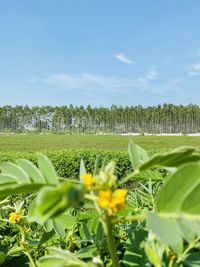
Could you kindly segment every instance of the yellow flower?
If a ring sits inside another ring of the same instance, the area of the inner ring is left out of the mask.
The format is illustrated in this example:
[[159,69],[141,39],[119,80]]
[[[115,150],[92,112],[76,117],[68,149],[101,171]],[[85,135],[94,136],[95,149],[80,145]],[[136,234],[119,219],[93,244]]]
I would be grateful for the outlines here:
[[95,181],[92,175],[93,174],[87,173],[83,175],[82,174],[81,179],[82,179],[84,183],[87,188],[91,188],[95,183]]
[[114,191],[111,202],[110,203],[110,207],[114,212],[118,212],[117,211],[122,209],[125,208],[126,199],[127,191],[128,190],[122,189],[116,189],[118,190]]
[[118,189],[113,192],[113,193],[109,190],[100,191],[99,194],[98,199],[98,203],[100,208],[111,209],[112,212],[116,212],[121,209],[125,208],[126,199],[127,191],[128,190],[122,189]]
[[16,223],[16,222],[21,220],[22,219],[22,215],[20,215],[20,214],[15,212],[11,212],[9,215],[9,221],[12,223]]
[[99,194],[98,203],[100,208],[109,208],[109,205],[112,198],[112,192],[109,190],[102,190],[104,191],[100,191]]

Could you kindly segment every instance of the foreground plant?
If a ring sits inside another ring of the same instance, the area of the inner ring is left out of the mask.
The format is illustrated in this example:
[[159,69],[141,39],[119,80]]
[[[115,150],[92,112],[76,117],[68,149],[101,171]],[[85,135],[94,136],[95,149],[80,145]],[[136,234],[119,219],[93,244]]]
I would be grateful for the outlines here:
[[[200,152],[193,148],[181,148],[170,153],[156,156],[150,159],[146,151],[133,143],[129,145],[129,154],[133,169],[131,173],[119,181],[115,174],[115,162],[100,167],[97,161],[93,172],[87,172],[82,159],[80,169],[80,180],[73,181],[59,178],[50,160],[42,154],[38,154],[38,167],[26,160],[19,160],[15,163],[2,163],[0,177],[1,209],[0,232],[0,265],[5,263],[11,266],[16,259],[21,260],[33,267],[38,266],[43,267],[92,266],[151,266],[162,267],[189,266],[193,267],[200,265],[200,207],[199,203],[200,193]],[[10,205],[21,195],[25,196],[22,204]],[[159,168],[167,168],[168,172],[165,180],[159,171]],[[132,183],[131,192],[127,188]]]
[[[114,162],[111,162],[101,170],[99,174],[93,177],[92,174],[88,174],[86,173],[81,176],[81,179],[85,185],[89,193],[85,195],[86,199],[92,200],[97,211],[99,215],[99,218],[102,224],[107,241],[107,243],[113,266],[120,266],[119,260],[116,252],[115,239],[114,241],[113,231],[114,221],[116,217],[116,212],[126,207],[126,201],[127,189],[116,189],[117,183],[117,179],[114,173],[114,166],[115,168]],[[82,167],[83,168],[82,172],[84,172],[86,168]]]

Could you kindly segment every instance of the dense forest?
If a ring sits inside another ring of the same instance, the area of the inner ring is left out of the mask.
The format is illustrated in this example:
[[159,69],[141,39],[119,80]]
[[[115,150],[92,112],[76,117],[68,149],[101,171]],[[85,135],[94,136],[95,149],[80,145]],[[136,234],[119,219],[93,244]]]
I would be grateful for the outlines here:
[[94,108],[89,105],[86,107],[81,106],[77,107],[72,105],[55,107],[49,106],[44,106],[40,107],[36,106],[32,107],[26,106],[4,106],[0,107],[0,132],[5,133],[14,132],[12,133],[35,132],[72,133],[145,133],[191,133],[200,132],[200,107],[192,104],[185,106],[181,105],[163,104],[163,105],[144,107],[140,106],[128,106],[124,107],[114,105],[109,108],[100,107],[98,108]]

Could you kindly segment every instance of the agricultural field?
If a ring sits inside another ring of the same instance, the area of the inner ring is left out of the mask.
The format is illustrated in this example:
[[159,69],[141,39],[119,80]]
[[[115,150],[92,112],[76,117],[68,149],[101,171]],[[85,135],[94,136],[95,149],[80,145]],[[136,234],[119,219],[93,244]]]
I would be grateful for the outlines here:
[[167,151],[177,147],[184,146],[191,146],[200,147],[200,136],[133,136],[111,135],[78,135],[56,134],[2,134],[0,137],[0,152],[12,151],[23,152],[28,151],[51,151],[69,149],[83,149],[106,150],[111,150],[113,151],[118,150],[127,151],[127,146],[129,141],[133,141],[148,151],[154,152],[161,151]]

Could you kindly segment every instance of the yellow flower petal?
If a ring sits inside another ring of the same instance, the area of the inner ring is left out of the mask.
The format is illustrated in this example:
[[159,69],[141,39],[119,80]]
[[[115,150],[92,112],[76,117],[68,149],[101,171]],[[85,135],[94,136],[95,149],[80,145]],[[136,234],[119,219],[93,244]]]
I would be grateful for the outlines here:
[[100,191],[98,197],[98,203],[100,208],[112,209],[112,212],[116,212],[121,209],[125,208],[126,204],[126,198],[127,190],[123,189],[118,189],[113,192],[110,190],[108,190]]
[[22,215],[20,215],[20,214],[15,212],[11,212],[9,215],[9,221],[12,223],[14,223],[21,220],[22,219]]
[[87,188],[91,188],[95,183],[95,181],[92,175],[93,174],[87,173],[83,175],[82,174],[81,179],[82,179],[84,183]]
[[99,192],[98,201],[99,207],[102,208],[108,208],[109,206],[109,204],[112,198],[112,192],[109,190],[103,190]]

